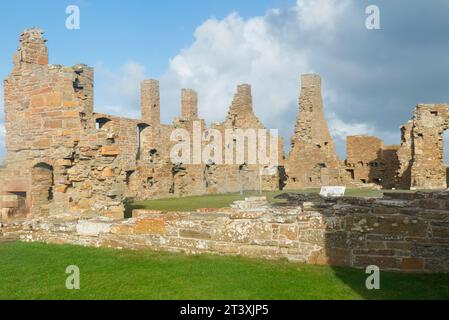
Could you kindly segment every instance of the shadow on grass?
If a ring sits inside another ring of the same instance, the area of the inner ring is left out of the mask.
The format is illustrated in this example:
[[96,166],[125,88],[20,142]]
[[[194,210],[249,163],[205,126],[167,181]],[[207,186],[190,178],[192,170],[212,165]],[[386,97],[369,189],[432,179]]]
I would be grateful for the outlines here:
[[366,281],[370,274],[366,274],[365,270],[349,269],[337,267],[332,267],[334,273],[341,281],[364,299],[375,300],[449,300],[449,275],[445,274],[419,274],[392,272],[380,272],[380,289],[369,290],[366,285]]

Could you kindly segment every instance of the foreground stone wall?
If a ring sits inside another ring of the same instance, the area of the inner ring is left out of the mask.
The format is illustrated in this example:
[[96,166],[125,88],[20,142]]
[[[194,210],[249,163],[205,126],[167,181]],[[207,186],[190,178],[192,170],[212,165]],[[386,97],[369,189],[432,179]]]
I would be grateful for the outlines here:
[[296,262],[365,268],[370,265],[377,265],[383,270],[426,272],[449,272],[449,193],[392,195],[389,199],[356,199],[326,200],[315,197],[308,199],[298,195],[288,195],[289,203],[270,207],[264,198],[253,198],[234,203],[233,208],[214,210],[203,209],[196,212],[164,212],[136,210],[132,219],[124,221],[116,221],[104,218],[97,218],[89,220],[68,216],[43,220],[36,220],[19,223],[4,223],[0,230],[2,239],[56,243],[67,243],[88,246],[176,251],[192,254],[214,254],[235,255],[271,259],[284,258]]

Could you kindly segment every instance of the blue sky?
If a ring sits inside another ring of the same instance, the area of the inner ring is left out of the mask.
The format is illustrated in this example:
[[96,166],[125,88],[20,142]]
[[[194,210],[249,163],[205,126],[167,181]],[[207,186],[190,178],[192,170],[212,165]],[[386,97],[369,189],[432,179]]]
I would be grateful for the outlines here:
[[[184,47],[189,45],[193,40],[193,32],[201,23],[211,17],[223,18],[233,11],[238,11],[243,18],[264,14],[266,10],[272,7],[286,6],[293,2],[285,0],[206,0],[178,1],[174,0],[160,1],[131,0],[126,2],[117,0],[74,0],[70,1],[58,0],[44,0],[36,1],[7,1],[1,3],[0,20],[0,36],[2,40],[2,52],[13,53],[17,46],[18,34],[25,28],[36,26],[46,31],[52,63],[71,65],[81,62],[94,66],[100,60],[112,68],[118,67],[128,60],[143,62],[155,77],[159,77],[161,73],[167,69],[169,59],[177,54]],[[72,4],[78,5],[81,12],[81,30],[70,31],[65,28],[66,7]],[[4,79],[10,68],[9,54],[5,54],[0,59],[0,74]]]
[[[50,53],[50,63],[69,65],[84,63],[95,67],[95,111],[131,117],[139,116],[139,82],[145,78],[161,79],[162,120],[168,122],[179,113],[179,93],[182,86],[198,90],[200,114],[208,121],[221,121],[225,117],[236,86],[242,83],[252,83],[255,111],[267,127],[279,129],[287,143],[292,134],[298,107],[299,77],[301,73],[317,72],[322,75],[326,115],[341,158],[345,158],[345,136],[356,134],[372,134],[384,139],[387,144],[399,144],[399,126],[411,119],[413,108],[419,103],[449,102],[449,0],[244,0],[168,0],[164,1],[72,0],[49,0],[31,1],[1,2],[0,19],[0,35],[2,42],[0,61],[0,78],[5,79],[11,68],[11,57],[17,47],[19,34],[23,29],[34,26],[45,29]],[[70,31],[65,28],[66,7],[72,4],[78,5],[81,11],[81,29]],[[376,4],[380,8],[381,30],[367,30],[365,26],[366,6]],[[3,153],[3,143],[0,130],[0,158]],[[3,113],[0,117],[0,129],[3,123]]]

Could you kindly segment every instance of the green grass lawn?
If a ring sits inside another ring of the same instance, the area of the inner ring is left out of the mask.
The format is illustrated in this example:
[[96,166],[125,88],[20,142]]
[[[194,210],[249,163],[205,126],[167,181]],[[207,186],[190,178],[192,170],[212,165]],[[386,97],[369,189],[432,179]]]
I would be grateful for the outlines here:
[[[449,299],[449,275],[421,275],[386,273],[381,274],[381,290],[369,291],[365,288],[366,275],[363,270],[296,264],[280,261],[265,261],[234,257],[197,256],[141,251],[116,250],[37,244],[12,243],[2,243],[0,247],[0,299],[190,299],[269,299],[286,299],[290,300],[307,299]],[[68,265],[78,265],[81,273],[81,290],[70,291],[65,288],[66,275],[65,270]]]
[[[127,215],[129,216],[133,209],[143,209],[167,211],[194,211],[203,208],[221,208],[228,207],[233,201],[242,200],[246,197],[253,196],[262,196],[257,192],[245,192],[245,194],[241,195],[237,193],[214,195],[164,199],[156,200],[136,201],[127,203]],[[360,189],[348,189],[345,196],[354,197],[380,197],[383,195],[383,191],[378,190]],[[320,189],[305,189],[307,190],[293,191],[285,191],[263,192],[262,195],[267,197],[268,201],[273,202],[280,201],[273,198],[276,196],[287,192],[308,193],[319,193]]]

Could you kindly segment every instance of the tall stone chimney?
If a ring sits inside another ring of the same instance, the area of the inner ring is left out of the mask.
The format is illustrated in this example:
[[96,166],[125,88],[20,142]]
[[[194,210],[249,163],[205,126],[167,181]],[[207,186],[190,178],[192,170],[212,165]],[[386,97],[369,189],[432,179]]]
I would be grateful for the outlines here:
[[44,32],[37,28],[32,28],[24,31],[20,36],[20,44],[19,49],[14,58],[14,64],[25,63],[41,65],[48,65],[48,49],[46,46],[46,41],[43,37]]
[[153,126],[160,126],[160,94],[159,81],[150,79],[142,81],[141,86],[141,116],[143,121]]
[[301,90],[299,102],[299,112],[295,129],[295,139],[303,140],[323,146],[333,143],[324,114],[321,84],[321,77],[316,74],[306,74],[301,76]]
[[253,110],[253,103],[252,99],[251,86],[248,84],[242,84],[237,87],[237,92],[234,96],[233,102],[232,103],[231,110],[237,112],[247,111],[252,112]]
[[251,86],[248,84],[242,84],[237,87],[237,91],[235,94],[225,122],[224,123],[226,128],[231,128],[235,129],[242,128],[247,128],[260,129],[265,127],[263,125],[254,113],[253,106],[253,102],[251,90]]
[[197,94],[194,90],[188,89],[182,89],[181,94],[182,117],[182,119],[189,120],[198,120],[198,98]]
[[290,178],[286,186],[293,189],[307,187],[317,187],[332,184],[337,184],[341,182],[340,169],[340,162],[337,156],[335,146],[324,115],[320,76],[316,74],[307,74],[301,76],[301,91],[299,101],[299,112],[292,141],[292,147],[287,162],[287,174]]

